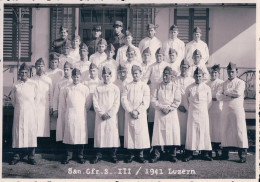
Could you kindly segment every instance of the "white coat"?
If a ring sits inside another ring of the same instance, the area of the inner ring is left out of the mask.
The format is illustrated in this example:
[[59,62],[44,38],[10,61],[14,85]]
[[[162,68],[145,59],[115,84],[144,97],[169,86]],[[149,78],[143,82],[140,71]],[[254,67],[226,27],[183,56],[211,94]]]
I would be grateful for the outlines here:
[[97,52],[93,54],[92,54],[89,59],[90,62],[94,64],[98,67],[99,67],[99,65],[107,59],[107,56],[105,52],[101,53]]
[[[213,142],[220,143],[221,141],[221,118],[220,118],[222,111],[223,102],[221,101],[212,101],[212,104],[210,108],[209,109],[209,118],[210,130],[211,142]],[[216,94],[218,90],[223,82],[223,80],[217,79],[213,81],[209,80],[206,84],[211,88],[212,95],[213,96],[211,97],[216,99]]]
[[[52,82],[53,89],[54,87],[55,89],[56,84],[62,80],[63,78],[63,70],[62,70],[58,68],[54,70],[50,69],[46,72],[46,75],[51,78]],[[56,118],[52,116],[49,118],[51,119],[50,128],[52,130],[56,130],[57,122],[57,118]],[[53,96],[54,94],[54,89],[53,90]]]
[[142,54],[144,50],[145,50],[148,46],[151,52],[151,64],[156,62],[156,59],[155,54],[158,48],[162,47],[162,43],[161,42],[158,38],[154,36],[155,37],[151,38],[147,37],[141,40],[139,44],[139,49],[141,54]]
[[87,111],[87,115],[88,131],[88,137],[90,138],[94,138],[95,122],[95,116],[96,114],[94,110],[93,103],[93,97],[94,91],[99,84],[101,84],[101,82],[97,76],[95,79],[92,79],[90,78],[82,84],[86,85],[89,89],[91,97],[91,105],[90,110]]
[[166,59],[169,60],[169,49],[171,48],[176,50],[178,54],[177,55],[177,60],[176,60],[179,66],[181,62],[184,58],[185,52],[185,43],[181,40],[178,38],[175,39],[173,40],[174,39],[169,39],[163,43],[163,47],[165,51]]
[[[137,82],[132,82],[128,84],[124,87],[123,93],[121,98],[121,102],[123,107],[125,111],[125,121],[124,140],[124,144],[125,148],[130,149],[141,149],[150,148],[150,142],[148,129],[147,118],[147,110],[149,106],[150,102],[150,90],[147,84],[141,81]],[[130,116],[129,112],[133,112],[131,111],[136,110],[139,112],[138,119],[134,119]]]
[[110,68],[111,72],[112,72],[111,75],[112,73],[111,83],[114,83],[116,81],[117,77],[117,68],[118,66],[115,60],[113,59],[111,60],[105,60],[104,62],[100,63],[99,68],[99,79],[102,80],[102,71],[104,66]]
[[207,86],[204,82],[200,84],[198,84],[194,83],[189,86],[186,91],[184,103],[186,110],[188,110],[187,132],[186,139],[185,149],[190,150],[212,150],[210,137],[209,122],[208,110],[211,104],[212,99],[211,90],[209,86]]
[[[120,47],[117,52],[116,61],[118,65],[121,64],[125,64],[127,62],[127,58],[126,54],[128,47],[128,45],[123,45],[125,46]],[[131,45],[131,47],[133,47],[135,51],[136,55],[136,61],[140,63],[141,65],[142,59],[142,58],[139,48],[134,46],[135,45]]]
[[[96,87],[93,97],[93,103],[96,114],[95,123],[94,143],[94,147],[99,148],[115,147],[119,147],[120,145],[119,137],[118,124],[118,118],[117,114],[119,109],[120,103],[120,91],[118,87],[112,83],[106,84],[102,83]],[[102,120],[101,116],[106,113],[112,118],[106,120]]]
[[200,39],[197,43],[195,40],[190,41],[186,46],[186,50],[185,55],[186,60],[190,63],[190,66],[193,62],[193,58],[192,60],[193,53],[196,49],[200,50],[202,56],[200,57],[202,57],[201,62],[205,64],[208,61],[209,57],[209,52],[207,44],[201,40]]
[[[191,77],[188,76],[188,77],[179,76],[175,78],[173,82],[179,87],[181,91],[182,97],[181,101],[180,106],[184,106],[184,104],[186,88],[193,83],[194,83],[195,80]],[[181,143],[181,145],[185,145],[186,141],[187,126],[188,112],[189,111],[183,112],[181,112],[178,108],[177,114],[178,112],[178,117],[180,124]]]
[[37,86],[38,94],[37,92],[36,103],[36,110],[37,134],[38,137],[50,137],[50,112],[49,112],[53,107],[52,100],[53,102],[53,89],[52,82],[51,78],[50,78],[44,74],[44,75],[41,76],[35,75],[32,79],[35,83]]
[[78,68],[81,72],[81,83],[82,83],[87,80],[89,79],[89,67],[91,63],[90,61],[80,61],[75,63],[75,68]]
[[238,78],[234,78],[233,80],[226,80],[222,85],[218,91],[216,96],[218,100],[223,101],[223,107],[221,117],[222,126],[221,127],[221,146],[224,147],[231,147],[248,148],[247,128],[246,127],[245,112],[243,104],[244,104],[244,98],[245,82]]
[[[181,102],[181,92],[177,85],[176,85],[172,82],[166,84],[162,82],[159,86],[155,91],[151,101],[152,104],[155,109],[155,114],[154,125],[152,141],[152,146],[175,145],[180,145],[180,128],[177,110],[178,107]],[[161,112],[160,108],[171,108],[171,111],[167,114],[166,115]]]
[[63,78],[61,81],[56,84],[54,92],[53,101],[53,111],[58,111],[57,125],[56,130],[56,141],[61,141],[63,140],[65,124],[65,107],[61,101],[63,96],[63,92],[66,87],[72,83],[72,79],[71,78],[69,79]]
[[63,143],[68,144],[86,144],[88,143],[87,116],[86,118],[87,112],[86,112],[90,107],[91,103],[91,99],[90,95],[89,90],[86,86],[80,83],[76,85],[72,83],[64,89],[63,94],[61,101],[61,104],[64,105],[65,109],[65,125],[64,130]]
[[14,107],[14,115],[12,133],[12,147],[14,148],[37,147],[37,126],[36,119],[35,104],[37,92],[37,87],[34,82],[29,79],[25,82],[21,81],[19,81],[13,86],[12,91],[11,97],[12,99],[12,103]]
[[67,56],[70,57],[73,61],[73,63],[75,63],[79,61],[80,61],[80,52],[79,48],[75,48],[77,49],[73,49],[71,50],[69,55]]

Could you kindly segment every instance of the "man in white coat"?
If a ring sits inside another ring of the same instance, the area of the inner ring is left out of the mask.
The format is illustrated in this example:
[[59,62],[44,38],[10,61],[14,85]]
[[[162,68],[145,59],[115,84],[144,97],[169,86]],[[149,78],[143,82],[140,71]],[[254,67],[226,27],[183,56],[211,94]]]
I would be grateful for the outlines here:
[[171,79],[173,72],[171,68],[167,66],[163,72],[163,81],[158,87],[155,91],[152,97],[151,103],[155,109],[155,116],[153,134],[152,140],[153,152],[152,157],[150,161],[151,163],[155,163],[160,157],[160,152],[162,145],[164,148],[167,152],[170,161],[177,162],[176,153],[176,147],[180,145],[180,129],[177,111],[178,106],[181,102],[181,92],[177,85],[172,82]]
[[212,100],[211,90],[210,87],[205,84],[202,80],[203,75],[203,71],[198,67],[194,72],[195,83],[192,84],[187,88],[184,100],[184,106],[188,111],[187,132],[185,148],[186,149],[185,153],[186,155],[183,161],[186,162],[193,158],[193,151],[200,150],[203,159],[210,161],[213,159],[209,155],[209,151],[212,150],[210,138],[209,121],[208,110],[211,104]]
[[119,162],[118,161],[116,153],[117,149],[120,145],[118,126],[118,116],[117,114],[119,109],[120,103],[120,91],[118,87],[112,83],[111,84],[111,79],[112,75],[111,70],[107,67],[103,67],[102,73],[103,83],[97,86],[94,92],[93,99],[93,103],[96,114],[95,122],[94,143],[94,148],[96,148],[96,154],[95,158],[90,162],[94,164],[98,162],[102,157],[102,151],[106,152],[110,152],[111,162],[115,163]]
[[147,121],[147,110],[150,104],[150,90],[147,84],[141,81],[141,67],[137,65],[133,65],[131,70],[133,78],[133,81],[125,86],[122,94],[121,101],[123,107],[125,111],[125,119],[124,142],[124,147],[129,151],[129,155],[125,161],[127,163],[131,163],[135,155],[139,156],[138,157],[138,162],[143,163],[148,162],[144,158],[143,154],[143,150],[150,148],[150,142]]
[[244,105],[244,98],[245,82],[237,77],[237,67],[235,63],[230,62],[227,68],[228,79],[222,85],[218,91],[216,96],[218,101],[223,101],[223,107],[221,117],[221,145],[223,148],[223,150],[221,158],[224,160],[229,160],[229,147],[236,147],[238,150],[238,154],[240,159],[239,162],[244,164],[246,161],[246,150],[248,147],[247,129],[246,125]]
[[73,83],[72,83],[64,89],[62,98],[61,99],[61,103],[65,108],[64,112],[65,116],[65,125],[64,130],[63,143],[66,144],[66,155],[61,164],[68,164],[70,159],[72,159],[73,151],[77,151],[77,159],[79,164],[84,164],[85,162],[83,155],[84,145],[88,143],[87,125],[87,121],[86,112],[90,108],[91,104],[91,99],[90,95],[89,90],[86,86],[80,83],[81,75],[80,69],[74,68],[72,72],[72,77]]
[[[210,108],[209,109],[210,132],[211,141],[212,147],[216,154],[215,159],[219,159],[220,155],[220,150],[221,150],[220,146],[221,142],[221,118],[220,118],[222,111],[223,102],[216,99],[216,96],[217,92],[222,85],[223,81],[224,80],[219,79],[220,69],[220,65],[215,65],[211,67],[211,73],[210,71],[211,79],[205,83],[211,88],[212,96],[212,104]],[[212,157],[212,152],[211,155]]]
[[169,51],[167,53],[169,57],[168,59],[169,65],[175,73],[177,75],[181,74],[180,73],[180,66],[181,60],[180,63],[177,59],[179,58],[179,54],[175,49],[171,48],[169,48]]
[[98,51],[91,55],[89,59],[90,62],[93,63],[99,67],[101,63],[105,61],[107,59],[107,55],[106,55],[105,51],[107,47],[107,43],[105,39],[100,39],[98,43]]
[[195,27],[193,30],[193,32],[194,40],[193,40],[186,45],[185,55],[185,59],[191,64],[194,62],[192,60],[193,52],[197,49],[201,52],[202,58],[201,62],[205,64],[208,61],[209,57],[209,52],[207,44],[203,41],[201,39],[201,29],[199,27]]
[[162,44],[160,40],[156,37],[155,38],[156,30],[158,27],[158,25],[148,24],[146,28],[147,28],[147,37],[141,40],[139,44],[140,53],[141,52],[143,52],[148,46],[151,52],[151,64],[156,62],[155,54],[158,49],[158,48],[162,47]]
[[72,44],[72,48],[70,52],[69,57],[73,60],[72,64],[73,64],[79,61],[80,59],[80,52],[79,54],[80,49],[81,39],[79,35],[74,34],[73,37]]
[[20,67],[19,71],[20,79],[13,87],[11,96],[14,109],[13,127],[12,132],[12,148],[14,148],[14,154],[12,159],[9,164],[14,165],[18,163],[22,157],[21,153],[28,154],[28,163],[33,165],[37,164],[34,158],[35,152],[35,147],[37,147],[37,124],[36,119],[35,104],[37,93],[37,87],[35,83],[28,78],[29,70],[30,68],[24,62]]

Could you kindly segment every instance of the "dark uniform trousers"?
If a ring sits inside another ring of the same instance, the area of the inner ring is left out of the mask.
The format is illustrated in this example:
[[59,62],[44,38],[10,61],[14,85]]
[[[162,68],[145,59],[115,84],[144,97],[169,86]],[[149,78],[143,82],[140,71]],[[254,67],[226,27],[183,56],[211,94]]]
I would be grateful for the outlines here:
[[[177,146],[171,145],[166,145],[168,146],[164,146],[164,151],[172,157],[176,157],[176,152]],[[152,157],[154,157],[159,158],[161,154],[162,148],[162,146],[153,146]]]
[[[245,158],[247,154],[247,149],[245,148],[235,148],[238,150],[238,154],[240,159]],[[222,156],[227,157],[229,154],[229,150],[232,148],[229,147],[223,147],[222,154]],[[231,147],[233,148],[235,147]]]
[[72,145],[70,144],[66,144],[66,158],[70,160],[70,158],[71,160],[73,156],[73,152],[77,154],[77,156],[79,159],[83,159],[84,144],[76,144]]
[[28,155],[28,159],[34,159],[35,155],[35,147],[31,147],[27,148],[13,148],[14,154],[13,159],[15,160],[19,160],[25,156]]
[[113,148],[115,147],[111,148],[94,148],[95,152],[95,156],[99,158],[102,158],[103,154],[108,154],[109,156],[110,157],[115,158],[117,153],[117,148]]

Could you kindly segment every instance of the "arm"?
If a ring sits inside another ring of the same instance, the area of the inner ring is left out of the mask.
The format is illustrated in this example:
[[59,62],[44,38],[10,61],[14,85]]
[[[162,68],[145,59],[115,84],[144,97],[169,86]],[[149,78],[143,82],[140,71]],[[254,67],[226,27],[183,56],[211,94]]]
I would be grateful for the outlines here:
[[127,113],[128,111],[128,113],[133,111],[133,110],[132,106],[128,100],[127,96],[128,94],[128,86],[126,85],[123,89],[122,95],[121,98],[121,102],[122,106],[125,110]]
[[181,102],[181,96],[182,98],[181,91],[178,87],[176,90],[175,90],[173,103],[170,105],[170,109],[171,111],[178,108]]
[[143,101],[141,105],[136,109],[139,113],[144,112],[149,108],[150,102],[150,96],[151,98],[150,94],[150,90],[149,86],[145,84],[144,86]]
[[[50,109],[54,109],[53,108],[54,102],[53,104],[54,100],[54,89],[51,78],[50,80],[49,89],[49,102],[50,106],[49,104]],[[58,85],[57,83],[56,85]]]
[[226,90],[225,93],[227,95],[234,98],[237,98],[243,95],[244,93],[245,88],[245,84],[242,80],[241,82],[238,82],[238,84],[235,89],[231,90]]
[[[53,98],[53,111],[57,111],[58,109],[59,102],[59,98],[60,90],[59,84],[58,82],[55,86]],[[50,91],[49,95],[51,95],[51,88]],[[51,103],[51,100],[50,101]]]
[[212,95],[210,87],[208,87],[207,99],[208,105],[208,109],[211,107],[212,103]]
[[114,95],[114,100],[113,104],[111,108],[107,113],[110,117],[117,114],[118,111],[120,106],[120,91],[118,87],[116,85],[114,91],[115,97]]
[[218,88],[218,90],[216,94],[216,99],[219,101],[230,101],[231,99],[232,98],[225,95],[224,94],[224,83],[222,83]]
[[185,93],[183,101],[183,105],[188,112],[189,105],[189,101],[190,93],[189,87],[188,87],[185,92]]
[[15,85],[13,85],[10,97],[11,97],[11,102],[14,107],[15,107],[16,101],[15,94],[16,96],[16,89]]
[[96,88],[93,95],[93,105],[96,113],[97,113],[101,116],[104,114],[106,113],[100,108],[98,101],[99,97],[98,99],[98,88]]
[[163,106],[159,103],[158,98],[158,94],[159,88],[155,89],[155,90],[152,96],[151,100],[151,104],[155,109],[160,110],[162,107]]
[[86,100],[85,106],[87,111],[89,110],[92,105],[92,95],[91,95],[88,87],[85,88],[87,88],[85,92],[86,96],[85,94]]

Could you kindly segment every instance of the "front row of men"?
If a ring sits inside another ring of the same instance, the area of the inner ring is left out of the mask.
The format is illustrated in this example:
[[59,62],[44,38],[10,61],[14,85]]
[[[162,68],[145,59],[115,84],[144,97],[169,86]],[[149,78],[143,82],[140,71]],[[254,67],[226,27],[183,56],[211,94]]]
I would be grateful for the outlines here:
[[[142,68],[138,65],[131,65],[131,71],[133,80],[129,83],[123,83],[128,70],[123,66],[119,65],[120,77],[120,85],[118,79],[115,84],[111,82],[112,72],[110,68],[105,66],[102,69],[102,83],[97,77],[98,67],[92,62],[89,67],[90,79],[81,84],[81,71],[76,68],[72,70],[72,66],[68,61],[64,65],[64,80],[58,83],[55,90],[59,88],[59,94],[54,94],[54,97],[59,97],[59,102],[50,106],[51,109],[42,111],[38,103],[49,102],[40,97],[40,92],[44,92],[45,87],[39,83],[39,79],[43,79],[45,84],[51,86],[49,77],[42,77],[44,62],[41,58],[35,62],[37,76],[32,79],[28,78],[29,67],[25,63],[19,68],[20,80],[13,86],[12,99],[14,107],[13,142],[14,156],[10,164],[14,165],[19,162],[22,153],[28,152],[28,163],[35,165],[36,163],[34,156],[37,145],[37,136],[46,136],[51,126],[40,126],[38,121],[42,116],[37,113],[52,114],[57,117],[57,127],[56,140],[65,143],[66,154],[61,163],[66,164],[72,159],[73,152],[77,152],[77,161],[82,164],[86,162],[83,156],[84,144],[88,144],[89,126],[93,128],[95,157],[90,163],[97,163],[102,157],[102,152],[108,152],[112,163],[118,163],[117,150],[120,145],[120,137],[123,132],[124,140],[123,146],[129,151],[125,162],[130,163],[136,155],[137,162],[144,163],[148,162],[144,157],[143,151],[150,148],[150,142],[147,119],[147,111],[150,105],[155,109],[154,125],[151,144],[153,148],[150,161],[153,163],[158,161],[163,149],[168,156],[170,161],[177,162],[176,151],[177,146],[185,145],[185,153],[183,161],[188,162],[193,156],[193,152],[199,150],[204,160],[212,161],[212,146],[216,153],[216,158],[227,160],[229,147],[237,147],[241,163],[246,162],[245,154],[248,144],[244,110],[243,105],[245,83],[236,76],[237,68],[235,64],[231,63],[227,66],[228,79],[224,82],[218,78],[220,67],[215,65],[211,69],[211,80],[204,82],[203,77],[204,71],[197,67],[194,72],[194,80],[188,76],[189,63],[183,60],[180,66],[181,75],[173,78],[174,71],[167,65],[163,70],[163,81],[156,86],[151,88],[151,95],[149,86],[141,80],[142,76]],[[220,142],[223,149],[222,155],[219,156]],[[95,123],[91,125],[86,120],[90,121]]]

